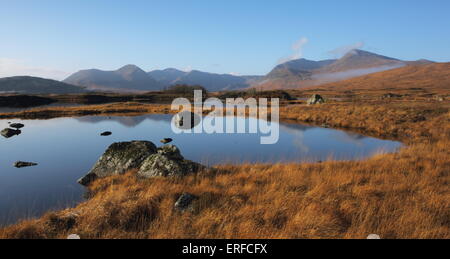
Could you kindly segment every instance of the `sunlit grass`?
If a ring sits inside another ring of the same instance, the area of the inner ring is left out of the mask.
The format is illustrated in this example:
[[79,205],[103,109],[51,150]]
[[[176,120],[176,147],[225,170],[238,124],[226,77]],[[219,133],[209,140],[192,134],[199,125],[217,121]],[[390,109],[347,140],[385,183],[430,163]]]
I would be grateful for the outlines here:
[[[49,213],[40,219],[23,222],[0,230],[0,238],[64,238],[73,232],[84,238],[364,238],[373,232],[384,238],[450,238],[450,116],[448,103],[422,102],[376,102],[367,103],[332,103],[316,106],[297,105],[281,108],[281,119],[320,125],[324,123],[332,127],[349,129],[363,133],[402,141],[407,145],[395,154],[385,154],[381,151],[369,159],[358,161],[325,161],[321,163],[223,165],[196,175],[183,178],[159,178],[144,180],[134,177],[135,172],[98,180],[89,187],[93,198],[72,209]],[[182,213],[174,210],[174,202],[183,192],[189,192],[199,197],[194,206],[194,210]],[[107,109],[111,109],[125,106],[114,104]],[[155,112],[166,108],[156,105]]]

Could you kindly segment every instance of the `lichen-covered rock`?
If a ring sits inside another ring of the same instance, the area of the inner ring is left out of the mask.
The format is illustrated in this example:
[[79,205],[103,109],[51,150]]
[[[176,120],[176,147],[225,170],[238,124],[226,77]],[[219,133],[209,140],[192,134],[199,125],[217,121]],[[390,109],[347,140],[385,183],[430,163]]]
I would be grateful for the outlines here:
[[171,159],[179,160],[183,160],[185,158],[181,155],[181,151],[176,146],[172,145],[166,145],[159,148],[158,147],[157,153],[168,157]]
[[184,159],[179,150],[176,146],[171,145],[167,145],[162,147],[158,149],[157,153],[149,156],[142,164],[138,172],[138,176],[146,178],[157,177],[183,176],[194,173],[198,172],[204,168],[204,166],[194,162]]
[[0,133],[3,137],[8,138],[10,138],[14,136],[19,135],[21,134],[21,130],[19,130],[8,128],[4,128],[6,129],[3,129]]
[[87,175],[78,180],[78,184],[87,185],[91,182],[96,179],[125,173],[130,170],[140,168],[144,160],[148,158],[151,155],[157,153],[157,148],[152,142],[146,141],[133,141],[129,142],[121,142],[112,144],[100,158]]
[[324,98],[320,95],[318,94],[314,94],[311,98],[307,100],[307,104],[310,105],[320,104],[325,103],[325,102]]

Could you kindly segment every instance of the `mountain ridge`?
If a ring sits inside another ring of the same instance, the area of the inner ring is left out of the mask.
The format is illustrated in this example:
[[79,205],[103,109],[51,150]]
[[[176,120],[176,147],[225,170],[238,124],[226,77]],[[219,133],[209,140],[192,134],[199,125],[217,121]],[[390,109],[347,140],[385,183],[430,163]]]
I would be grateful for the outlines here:
[[311,87],[328,83],[344,80],[378,72],[400,68],[400,67],[424,64],[431,64],[435,62],[427,60],[408,61],[404,61],[394,58],[381,55],[363,50],[356,49],[350,51],[339,59],[335,60],[325,60],[315,61],[303,59],[293,60],[279,65],[267,75],[263,81],[252,86],[262,90],[285,89],[294,89]]
[[161,84],[149,76],[148,76],[146,72],[134,65],[126,65],[114,71],[107,71],[96,69],[81,70],[71,75],[62,82],[85,87],[90,90],[131,91],[146,91],[159,90],[162,88]]
[[25,94],[68,94],[83,93],[88,91],[82,87],[81,87],[50,79],[46,79],[37,77],[27,76],[16,76],[10,77],[0,78],[0,92],[6,93]]
[[324,84],[307,88],[310,89],[318,88],[323,89],[336,89],[340,90],[363,89],[395,89],[418,88],[431,90],[432,89],[445,89],[450,90],[450,63],[431,63],[429,64],[421,64],[406,66],[395,69],[370,74],[337,82]]
[[339,59],[329,59],[316,61],[303,58],[289,61],[276,66],[267,74],[263,76],[240,76],[205,72],[197,70],[187,71],[170,68],[146,72],[135,65],[127,65],[114,71],[105,71],[96,69],[82,70],[73,74],[63,81],[74,85],[83,86],[91,90],[136,91],[153,91],[162,90],[176,84],[199,85],[210,91],[237,90],[251,88],[256,88],[264,90],[302,88],[344,80],[378,72],[408,66],[435,63],[428,60],[405,61],[359,49],[353,49]]

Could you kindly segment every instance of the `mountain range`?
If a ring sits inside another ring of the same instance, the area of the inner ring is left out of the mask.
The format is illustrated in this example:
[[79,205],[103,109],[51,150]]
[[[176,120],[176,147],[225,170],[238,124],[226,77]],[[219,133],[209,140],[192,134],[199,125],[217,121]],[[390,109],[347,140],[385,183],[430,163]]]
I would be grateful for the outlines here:
[[236,76],[228,74],[218,74],[210,73],[194,70],[186,72],[172,68],[151,71],[147,73],[135,65],[127,65],[115,71],[104,71],[96,69],[82,70],[73,74],[62,82],[74,85],[86,87],[87,89],[94,90],[125,91],[152,91],[161,90],[173,85],[181,84],[194,85],[201,85],[210,91],[231,90],[240,89],[249,87],[251,82],[261,77],[255,76]]
[[347,79],[373,73],[397,68],[410,65],[433,63],[430,61],[424,60],[409,62],[361,50],[352,50],[341,58],[317,61],[302,59],[293,60],[278,65],[265,76],[239,76],[228,74],[220,74],[210,73],[194,70],[187,72],[172,68],[161,70],[154,70],[147,73],[135,65],[127,65],[115,71],[103,71],[95,69],[78,71],[63,82],[84,87],[91,90],[134,91],[146,91],[161,90],[175,84],[201,85],[209,91],[218,91],[243,89],[252,87],[265,90],[274,89],[297,88],[303,88]]
[[333,59],[317,61],[302,59],[292,60],[278,65],[265,76],[240,76],[228,74],[220,74],[210,73],[194,70],[187,72],[172,68],[147,72],[134,65],[127,65],[115,71],[105,71],[97,69],[82,70],[73,74],[61,82],[51,80],[28,77],[22,77],[6,78],[0,81],[0,92],[39,93],[77,93],[85,91],[140,92],[155,91],[162,90],[176,84],[199,85],[210,91],[236,90],[240,89],[255,88],[263,90],[284,89],[295,89],[306,88],[349,79],[388,70],[417,65],[433,64],[434,62],[426,60],[410,61],[405,61],[361,50],[354,49],[339,59]]
[[96,69],[82,70],[73,74],[63,81],[65,83],[85,87],[90,90],[101,90],[121,92],[138,91],[149,91],[162,89],[163,85],[148,75],[145,71],[134,65],[127,65],[115,71],[104,71]]

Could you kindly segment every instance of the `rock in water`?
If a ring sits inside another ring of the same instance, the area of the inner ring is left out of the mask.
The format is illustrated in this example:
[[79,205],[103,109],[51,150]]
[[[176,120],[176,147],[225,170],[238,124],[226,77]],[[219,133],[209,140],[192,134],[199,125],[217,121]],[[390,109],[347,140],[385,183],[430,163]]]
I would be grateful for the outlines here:
[[179,197],[174,206],[176,210],[184,211],[191,208],[192,202],[197,199],[198,199],[198,197],[189,193],[184,193]]
[[180,150],[176,146],[172,145],[167,145],[158,149],[157,153],[149,156],[142,164],[138,172],[138,176],[146,178],[157,177],[182,176],[198,172],[205,168],[205,167],[197,163],[187,160],[181,155]]
[[323,97],[317,94],[314,94],[311,98],[307,100],[307,104],[310,105],[320,104],[325,103],[325,101]]
[[123,142],[115,143],[108,147],[108,148],[87,175],[78,180],[78,184],[87,185],[96,179],[125,173],[130,170],[140,168],[144,160],[148,158],[151,155],[157,153],[157,148],[152,142],[146,141],[134,141],[130,142]]
[[20,129],[24,127],[26,125],[19,123],[14,123],[10,124],[10,126],[11,128]]
[[184,111],[175,115],[173,119],[173,122],[177,128],[184,130],[188,130],[193,128],[199,124],[201,120],[200,116],[194,113],[188,111]]
[[28,167],[35,166],[39,165],[37,163],[29,162],[18,161],[14,163],[14,167],[19,168]]
[[0,132],[1,135],[6,138],[10,138],[14,136],[22,134],[21,133],[21,131],[19,130],[7,128],[6,128]]
[[106,131],[100,134],[102,136],[108,136],[112,135],[112,132],[108,131]]
[[167,144],[172,142],[174,140],[170,138],[165,138],[160,141],[160,142],[164,144]]

